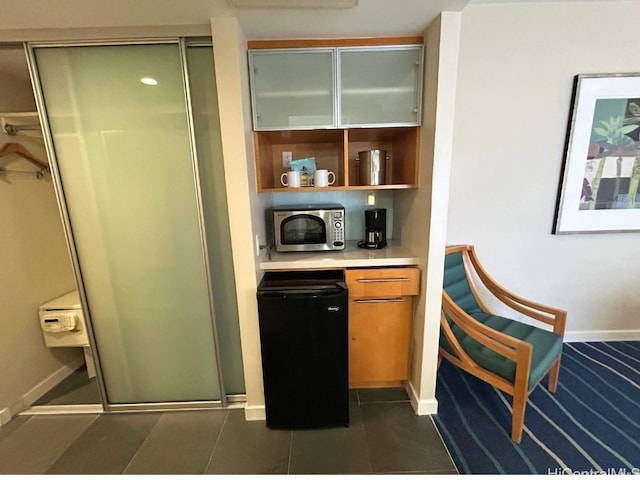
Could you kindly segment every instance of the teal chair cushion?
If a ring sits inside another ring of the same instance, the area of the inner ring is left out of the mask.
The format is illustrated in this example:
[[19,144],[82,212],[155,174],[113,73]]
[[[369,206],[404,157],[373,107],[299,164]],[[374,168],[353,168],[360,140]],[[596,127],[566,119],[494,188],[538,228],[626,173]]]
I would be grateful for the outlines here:
[[[560,336],[552,332],[503,317],[481,312],[470,315],[475,319],[496,330],[518,339],[525,341],[532,345],[532,357],[528,388],[530,389],[539,382],[561,352],[563,340]],[[464,350],[478,365],[511,382],[515,381],[515,362],[491,350],[470,337],[457,326],[451,322],[452,331]],[[441,335],[441,346],[450,353],[456,355],[445,338]]]
[[462,253],[457,252],[445,256],[444,282],[443,286],[445,290],[455,303],[459,306],[466,312],[482,312],[471,291],[466,275],[463,263]]
[[[453,301],[473,318],[491,328],[515,338],[528,342],[532,345],[532,360],[528,386],[530,390],[543,376],[561,352],[563,342],[561,336],[549,331],[504,317],[490,314],[483,311],[477,303],[467,280],[465,272],[461,253],[457,252],[449,254],[445,257],[444,288]],[[515,381],[515,363],[481,344],[469,336],[453,322],[449,321],[454,335],[458,340],[465,351],[478,365],[511,382]],[[456,355],[445,337],[442,333],[440,339],[441,346],[451,354]]]

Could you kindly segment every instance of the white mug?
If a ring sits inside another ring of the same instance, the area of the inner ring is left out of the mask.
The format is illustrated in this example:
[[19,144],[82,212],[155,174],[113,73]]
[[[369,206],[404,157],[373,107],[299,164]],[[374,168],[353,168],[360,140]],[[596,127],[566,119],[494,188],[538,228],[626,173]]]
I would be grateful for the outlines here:
[[314,174],[314,185],[317,187],[326,187],[335,183],[335,176],[334,172],[324,169],[320,170],[316,170]]
[[289,171],[281,174],[280,180],[283,186],[288,187],[292,187],[297,188],[301,186],[301,180],[300,171]]

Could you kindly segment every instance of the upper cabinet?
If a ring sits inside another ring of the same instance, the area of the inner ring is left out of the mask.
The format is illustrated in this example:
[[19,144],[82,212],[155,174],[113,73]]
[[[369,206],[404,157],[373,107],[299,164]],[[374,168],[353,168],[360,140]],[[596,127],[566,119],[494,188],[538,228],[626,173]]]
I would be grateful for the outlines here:
[[348,128],[352,127],[393,126],[415,126],[420,125],[423,49],[422,45],[407,46],[342,48],[337,50],[338,61],[339,127]]
[[423,44],[318,47],[314,48],[266,48],[252,49],[250,42],[249,59],[254,131],[397,126],[419,126],[422,85]]
[[320,49],[280,49],[251,51],[249,57],[252,91],[253,122],[255,130],[279,130],[325,128],[335,127],[335,53],[334,49]]
[[[291,189],[283,187],[281,175],[288,170],[291,159],[313,159],[317,169],[327,169],[335,174],[335,183],[323,190],[406,189],[418,187],[419,132],[421,119],[424,41],[422,37],[403,38],[248,41],[257,187],[257,192],[301,191],[309,189]],[[384,181],[371,185],[359,155],[372,150],[380,150]]]

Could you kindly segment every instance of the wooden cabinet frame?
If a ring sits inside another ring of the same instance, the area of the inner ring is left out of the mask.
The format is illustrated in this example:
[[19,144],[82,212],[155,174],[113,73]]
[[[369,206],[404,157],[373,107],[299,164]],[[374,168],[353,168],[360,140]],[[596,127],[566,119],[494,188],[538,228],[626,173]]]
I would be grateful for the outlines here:
[[419,45],[424,44],[424,37],[420,36],[412,36],[410,37],[391,37],[357,38],[325,39],[291,39],[269,40],[251,40],[247,42],[247,48],[251,50],[266,49],[293,48],[318,48],[372,46],[413,45]]
[[[409,189],[418,187],[418,170],[420,126],[382,126],[370,128],[254,131],[254,147],[257,187],[257,192],[296,192],[352,190]],[[420,36],[407,37],[393,37],[334,39],[254,40],[246,42],[249,50],[309,48],[370,47],[383,46],[424,45],[424,38]],[[306,187],[296,189],[286,188],[280,183],[280,176],[289,169],[283,166],[282,152],[291,152],[294,159],[314,157],[318,169],[327,169],[335,173],[336,180],[333,186],[320,188]],[[373,149],[386,150],[389,157],[386,168],[384,185],[361,185],[358,180],[356,161],[359,152]]]
[[402,385],[409,377],[413,318],[414,314],[413,299],[419,292],[419,284],[420,270],[416,266],[360,269],[346,269],[345,278],[349,291],[349,380],[351,388],[385,387]]
[[[354,190],[404,189],[418,188],[419,127],[382,127],[376,128],[309,130],[266,131],[254,132],[254,150],[256,166],[257,191],[262,192]],[[283,152],[292,152],[293,159],[311,157],[315,157],[317,169],[328,169],[336,174],[336,183],[330,187],[317,188],[313,187],[294,189],[281,186],[280,175],[289,169],[283,165],[282,158]],[[382,185],[360,185],[357,177],[357,162],[358,152],[372,149],[386,150],[389,158],[386,164],[386,183]]]

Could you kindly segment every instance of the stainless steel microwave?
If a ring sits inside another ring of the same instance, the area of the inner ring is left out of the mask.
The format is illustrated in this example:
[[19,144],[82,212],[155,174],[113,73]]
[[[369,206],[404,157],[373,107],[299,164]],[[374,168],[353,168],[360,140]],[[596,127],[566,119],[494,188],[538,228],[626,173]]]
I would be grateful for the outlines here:
[[274,244],[277,252],[294,252],[340,250],[345,249],[345,208],[339,204],[316,204],[314,205],[284,205],[273,208]]

